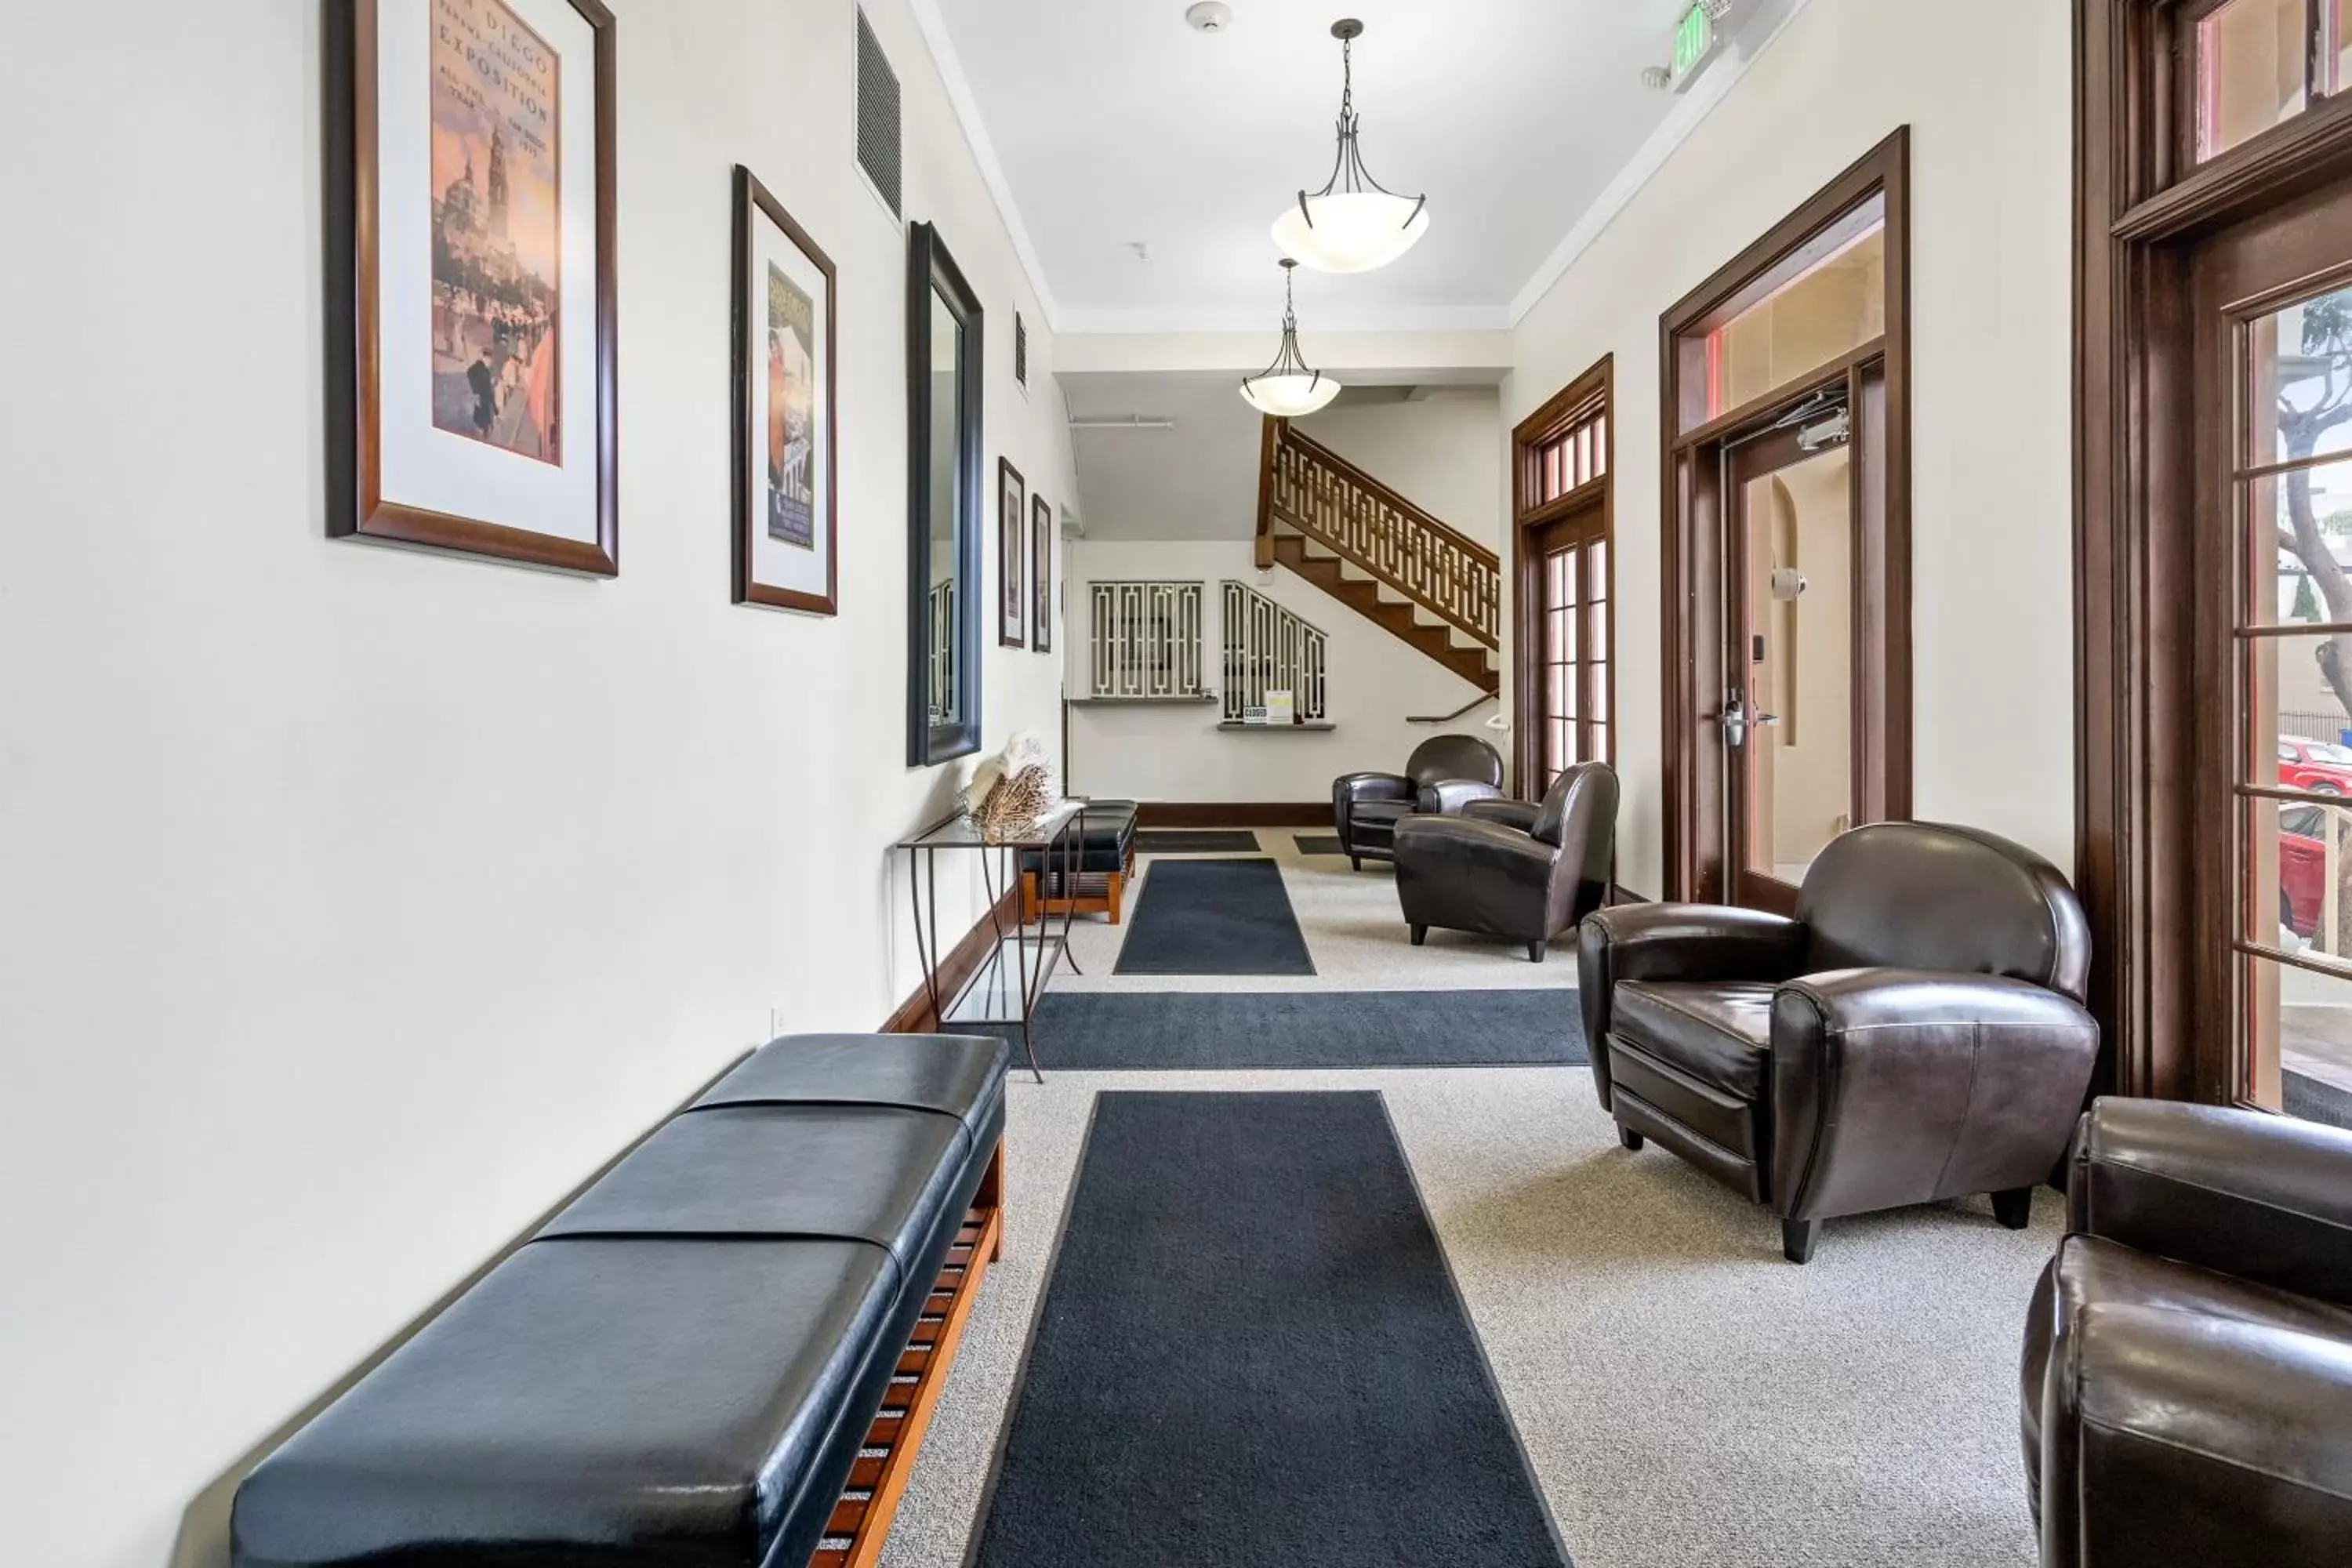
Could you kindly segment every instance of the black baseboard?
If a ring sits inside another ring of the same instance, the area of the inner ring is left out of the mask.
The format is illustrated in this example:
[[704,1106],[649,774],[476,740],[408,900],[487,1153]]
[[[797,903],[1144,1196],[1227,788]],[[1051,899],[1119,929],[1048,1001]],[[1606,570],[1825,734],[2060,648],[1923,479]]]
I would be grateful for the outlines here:
[[1328,800],[1305,803],[1213,803],[1139,802],[1138,826],[1144,827],[1274,827],[1329,826],[1333,820],[1333,809]]

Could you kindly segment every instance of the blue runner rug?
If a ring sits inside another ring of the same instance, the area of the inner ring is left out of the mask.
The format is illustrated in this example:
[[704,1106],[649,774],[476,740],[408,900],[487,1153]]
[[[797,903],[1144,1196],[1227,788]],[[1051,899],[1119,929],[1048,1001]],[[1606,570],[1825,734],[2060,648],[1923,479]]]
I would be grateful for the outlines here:
[[1198,975],[1311,975],[1315,969],[1275,860],[1262,858],[1155,860],[1143,880],[1142,892],[1114,969],[1120,974]]
[[1567,1561],[1377,1093],[1109,1093],[1101,1094],[975,1552],[975,1568],[1195,1568],[1216,1563],[1260,1568],[1565,1568]]
[[1574,990],[1548,989],[1376,992],[1047,992],[1032,1027],[1041,1065],[1052,1070],[1585,1065],[1589,1059]]

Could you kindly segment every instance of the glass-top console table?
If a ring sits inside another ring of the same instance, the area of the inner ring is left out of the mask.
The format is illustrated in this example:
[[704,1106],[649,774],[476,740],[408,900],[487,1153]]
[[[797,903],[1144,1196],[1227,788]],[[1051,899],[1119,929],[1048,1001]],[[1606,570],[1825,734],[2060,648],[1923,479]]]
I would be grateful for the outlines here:
[[[1076,900],[1064,900],[1060,931],[1052,930],[1051,900],[1040,898],[1034,931],[1018,896],[1023,858],[1035,856],[1044,887],[1049,874],[1058,885],[1073,885],[1084,855],[1080,825],[1085,802],[1070,799],[1057,804],[1033,825],[995,836],[987,835],[959,813],[896,845],[909,855],[909,887],[918,950],[933,1016],[943,1032],[956,1026],[1018,1026],[1028,1067],[1038,1082],[1044,1081],[1031,1035],[1035,1005],[1054,968],[1064,961],[1077,969],[1067,950]],[[938,930],[937,865],[940,853],[978,853],[993,943],[973,974],[943,1006],[942,971],[946,962]],[[1010,895],[1015,907],[1009,927],[1002,908]]]

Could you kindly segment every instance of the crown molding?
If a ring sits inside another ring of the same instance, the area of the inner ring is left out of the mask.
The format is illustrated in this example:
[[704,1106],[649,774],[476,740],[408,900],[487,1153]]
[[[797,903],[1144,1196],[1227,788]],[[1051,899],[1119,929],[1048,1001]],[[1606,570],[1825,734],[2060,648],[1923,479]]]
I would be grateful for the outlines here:
[[[1505,313],[1515,329],[1646,186],[1745,75],[1749,68],[1779,39],[1811,0],[1780,0],[1786,8],[1759,40],[1742,44],[1710,68],[1587,209],[1568,234],[1516,295]],[[1760,9],[1750,24],[1765,14]]]
[[959,58],[948,27],[935,0],[908,0],[910,8],[969,147],[1049,330],[1056,335],[1064,330],[1064,321]]
[[[1811,1],[1765,0],[1749,25],[1780,9],[1762,37],[1738,45],[1706,72],[1581,216],[1507,306],[1412,307],[1391,311],[1335,312],[1315,323],[1318,331],[1339,332],[1426,332],[1507,331],[1516,329],[1645,187]],[[1234,311],[1075,307],[1066,310],[1056,301],[957,54],[938,0],[907,0],[953,110],[1050,332],[1101,335],[1263,331],[1265,322]]]

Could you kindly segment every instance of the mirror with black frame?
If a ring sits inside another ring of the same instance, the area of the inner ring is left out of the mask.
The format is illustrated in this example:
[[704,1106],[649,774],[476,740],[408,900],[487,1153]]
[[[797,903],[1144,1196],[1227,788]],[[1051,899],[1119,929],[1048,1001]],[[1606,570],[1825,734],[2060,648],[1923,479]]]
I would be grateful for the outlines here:
[[980,741],[982,308],[930,224],[910,225],[908,294],[909,582],[908,758],[911,766],[932,765],[978,751]]

